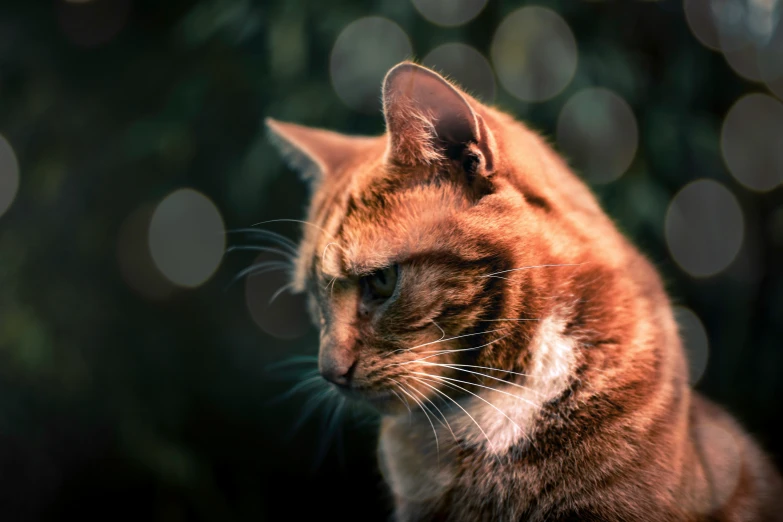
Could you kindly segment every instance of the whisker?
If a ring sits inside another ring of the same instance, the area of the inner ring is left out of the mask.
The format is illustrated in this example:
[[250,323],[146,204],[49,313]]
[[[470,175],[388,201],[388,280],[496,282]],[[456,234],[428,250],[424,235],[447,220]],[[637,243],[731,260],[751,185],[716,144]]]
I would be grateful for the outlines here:
[[334,285],[338,277],[339,276],[334,276],[331,280],[324,288],[324,290],[329,289],[331,285],[331,294],[332,296],[333,294]]
[[456,364],[453,365],[440,363],[424,362],[425,365],[444,367],[484,377],[491,379],[538,394],[538,395],[542,396],[544,395],[532,388],[516,383],[482,373],[464,369],[463,367],[470,367],[501,371],[517,375],[529,377],[534,377],[532,375],[514,372],[479,366]]
[[[422,397],[423,399],[434,406],[431,400],[419,390],[409,385],[408,389],[413,393],[415,393]],[[428,408],[427,409],[440,424],[441,426],[446,427],[445,423]]]
[[411,351],[415,349],[430,345],[468,337],[499,332],[503,330],[497,329],[495,330],[485,331],[466,334],[444,339],[442,338],[438,340],[429,342],[415,346],[411,348],[395,350],[386,355],[386,357],[399,352]]
[[433,401],[420,391],[412,387],[411,386],[411,390],[417,393],[433,407],[439,413],[443,420],[444,421],[440,421],[437,416],[435,418],[439,420],[440,424],[448,429],[451,433],[455,441],[459,441],[458,440],[451,427],[446,416],[442,412]]
[[288,390],[280,395],[269,400],[266,405],[270,406],[276,404],[288,399],[297,393],[318,384],[321,379],[320,375],[315,375],[297,383]]
[[[419,405],[429,413],[441,426],[446,427],[446,424],[436,415],[432,411],[424,402],[419,401]],[[438,452],[438,462],[439,460],[439,442],[437,436],[437,431],[431,421],[430,423],[434,431],[434,435],[436,440],[436,448]],[[412,392],[422,396],[426,399],[424,395],[413,387],[407,387]],[[427,401],[431,403],[428,398]]]
[[455,400],[440,390],[433,386],[432,386],[420,378],[412,377],[416,381],[430,388],[437,393],[445,397],[451,401],[467,415],[471,420],[478,428],[485,437],[488,443],[493,449],[495,452],[495,447],[493,443],[484,430],[471,414]]
[[[412,411],[407,401],[405,399],[404,403],[409,412],[409,426],[411,425],[412,421]],[[402,391],[403,385],[398,381],[392,378],[388,378],[393,382],[396,383],[397,387]]]
[[325,245],[322,255],[321,261],[322,265],[325,264],[325,257],[328,247],[334,245],[338,247],[344,251],[345,253],[345,250],[339,243],[335,242],[330,242]]
[[452,363],[426,363],[424,364],[440,365],[452,367],[465,367],[483,369],[492,370],[521,376],[535,378],[535,376],[531,374],[522,373],[498,368],[481,366],[475,365],[462,364]]
[[420,408],[425,415],[432,428],[432,429],[436,443],[436,447],[438,455],[438,462],[439,460],[439,443],[436,430],[429,415],[422,402],[412,395],[406,391],[405,386],[401,384],[400,390],[411,398]]
[[398,394],[395,390],[391,389],[390,390],[405,406],[409,413],[410,415],[411,411],[409,405],[408,405],[407,401],[404,400],[403,397]]
[[272,220],[264,221],[256,223],[251,226],[254,227],[265,224],[280,222],[293,222],[308,225],[316,228],[326,234],[332,239],[337,239],[333,235],[324,229],[319,226],[309,222],[301,220],[293,219],[276,219]]
[[256,275],[272,271],[289,269],[293,268],[290,264],[282,261],[268,261],[261,263],[255,264],[240,271],[229,283],[226,287],[226,290],[232,285],[245,276]]
[[292,427],[289,433],[289,437],[293,436],[312,414],[320,404],[321,404],[331,396],[332,389],[328,387],[309,399],[308,400],[300,413],[299,419],[297,421]]
[[237,277],[254,274],[254,272],[260,270],[264,272],[273,270],[284,269],[288,269],[293,268],[291,264],[287,262],[276,260],[266,261],[254,264],[246,268],[239,272]]
[[498,276],[501,274],[524,270],[539,268],[552,267],[577,266],[584,264],[585,263],[577,263],[575,264],[549,264],[535,265],[523,267],[516,268],[500,271],[490,274],[483,275],[478,277],[497,277],[502,279],[506,279],[508,278]]
[[410,361],[406,361],[401,363],[395,363],[400,365],[413,363],[420,362],[438,355],[468,351],[480,349],[500,341],[510,336],[510,334],[504,336],[479,346],[468,348],[436,351],[432,351],[422,352],[424,354],[431,353],[432,355]]
[[226,230],[224,234],[242,233],[258,235],[277,242],[279,245],[287,247],[291,252],[292,254],[297,255],[298,251],[297,246],[292,240],[276,232],[263,229],[249,228],[238,228],[240,229]]
[[342,469],[345,469],[345,454],[343,444],[343,432],[344,420],[346,416],[346,412],[349,408],[344,406],[347,404],[347,399],[343,396],[342,401],[343,407],[338,415],[340,419],[337,423],[335,438],[335,443],[337,450],[338,461]]
[[444,330],[433,320],[431,322],[441,331],[442,335],[442,337],[437,341],[442,341],[446,336],[446,334]]
[[290,281],[290,283],[284,285],[273,294],[268,303],[268,305],[271,305],[277,297],[287,290],[293,288],[294,283]]
[[[447,381],[452,381],[457,382],[471,386],[475,386],[492,391],[493,391],[519,399],[534,407],[538,408],[538,405],[526,398],[498,389],[475,383],[453,378],[442,376],[437,376],[420,372],[415,372],[414,370],[413,374],[426,376],[432,378]],[[481,400],[485,400],[482,397]],[[468,391],[468,393],[473,393]]]
[[[496,410],[509,420],[518,430],[523,433],[521,427],[515,422],[504,412],[499,408],[490,402],[483,398],[477,394],[475,394],[464,388],[455,384],[451,384],[452,386],[461,390],[481,400]],[[428,374],[422,374],[426,376],[437,381],[443,377],[437,376],[432,376]]]
[[324,418],[325,437],[321,441],[317,455],[313,465],[312,471],[316,470],[324,460],[330,444],[335,435],[336,430],[340,427],[341,416],[346,400],[345,396],[340,396],[340,400],[335,405],[330,412]]
[[[515,426],[521,436],[525,439],[531,442],[531,446],[535,448],[540,454],[540,451],[532,444],[532,440],[527,436],[522,428],[503,411],[493,404],[477,394],[475,394],[468,390],[462,387],[452,383],[443,381],[446,384],[459,389],[477,398],[490,406],[496,410]],[[444,379],[442,376],[433,376],[428,374],[424,374],[428,377],[438,382],[439,379]],[[471,384],[464,381],[457,380],[457,382],[462,382],[466,384]],[[448,380],[454,380],[453,378]],[[494,391],[500,391],[499,389]]]
[[271,247],[262,246],[254,245],[234,245],[226,248],[226,254],[235,251],[251,251],[262,252],[280,255],[286,258],[287,260],[292,261],[296,258],[289,252],[277,248]]

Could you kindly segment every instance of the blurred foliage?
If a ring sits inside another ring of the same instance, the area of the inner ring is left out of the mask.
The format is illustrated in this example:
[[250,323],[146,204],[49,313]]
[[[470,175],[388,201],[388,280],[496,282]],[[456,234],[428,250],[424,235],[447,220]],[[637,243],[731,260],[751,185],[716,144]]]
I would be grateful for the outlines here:
[[[0,131],[16,150],[21,172],[19,195],[0,222],[0,517],[4,521],[109,518],[115,520],[269,520],[339,516],[345,520],[380,520],[390,505],[374,460],[374,429],[349,422],[316,467],[324,426],[317,415],[291,434],[307,395],[269,404],[292,384],[266,368],[270,362],[317,351],[317,334],[312,328],[295,340],[278,340],[259,330],[248,314],[241,284],[223,288],[253,257],[231,253],[208,284],[155,302],[135,293],[122,279],[117,258],[117,235],[127,216],[178,188],[191,186],[212,198],[230,229],[270,219],[301,218],[307,191],[267,142],[262,122],[266,116],[355,133],[381,133],[382,115],[364,115],[347,108],[334,93],[329,80],[329,52],[341,29],[361,16],[387,16],[406,31],[419,58],[439,44],[460,40],[487,55],[495,27],[523,2],[492,0],[476,19],[459,28],[437,28],[419,15],[408,0],[278,0],[95,0],[86,4],[30,0],[5,0],[0,9]],[[639,124],[640,146],[630,170],[617,182],[595,188],[611,216],[663,272],[674,301],[691,307],[703,320],[711,340],[710,362],[699,388],[731,409],[782,463],[783,363],[783,197],[780,189],[764,194],[752,194],[734,181],[720,159],[719,138],[721,119],[740,94],[763,89],[736,76],[718,53],[704,49],[690,33],[679,2],[581,2],[541,0],[568,21],[580,47],[577,75],[564,92],[544,103],[525,104],[498,88],[497,105],[525,119],[546,136],[554,136],[559,110],[571,94],[587,86],[607,87],[626,98]],[[747,218],[746,242],[740,259],[719,276],[696,281],[669,260],[663,236],[664,213],[675,191],[701,176],[722,181],[737,195]],[[296,239],[299,227],[281,222],[272,228]]]

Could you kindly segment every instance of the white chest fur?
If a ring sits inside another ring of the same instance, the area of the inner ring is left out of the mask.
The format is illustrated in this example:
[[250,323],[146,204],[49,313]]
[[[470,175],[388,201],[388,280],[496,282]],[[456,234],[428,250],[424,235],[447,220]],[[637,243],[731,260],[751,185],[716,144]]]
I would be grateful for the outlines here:
[[434,429],[423,415],[414,416],[412,420],[405,416],[384,419],[380,441],[379,454],[383,473],[398,500],[415,503],[435,500],[448,490],[455,479],[459,465],[455,437],[483,448],[489,456],[503,454],[516,444],[531,440],[536,416],[545,403],[556,398],[566,390],[576,365],[575,341],[563,335],[564,321],[551,317],[542,321],[530,346],[531,358],[525,376],[518,376],[515,382],[496,382],[460,402],[463,409],[454,407],[444,412],[451,431],[433,420]]
[[541,322],[536,334],[530,345],[531,361],[526,370],[526,376],[518,376],[514,383],[497,383],[493,390],[482,389],[478,397],[471,397],[465,409],[474,419],[456,413],[452,426],[457,425],[467,439],[475,444],[484,444],[489,453],[502,454],[521,441],[528,440],[532,437],[534,419],[544,404],[556,398],[566,390],[576,364],[574,341],[563,335],[564,321],[550,316]]

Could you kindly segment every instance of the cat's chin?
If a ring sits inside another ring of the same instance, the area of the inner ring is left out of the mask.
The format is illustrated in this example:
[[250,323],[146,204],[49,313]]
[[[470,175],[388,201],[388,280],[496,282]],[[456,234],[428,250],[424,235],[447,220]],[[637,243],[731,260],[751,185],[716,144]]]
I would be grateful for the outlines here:
[[352,399],[365,403],[382,415],[394,415],[408,411],[400,398],[393,393],[387,390],[372,390],[353,389],[349,390],[340,390],[347,396]]

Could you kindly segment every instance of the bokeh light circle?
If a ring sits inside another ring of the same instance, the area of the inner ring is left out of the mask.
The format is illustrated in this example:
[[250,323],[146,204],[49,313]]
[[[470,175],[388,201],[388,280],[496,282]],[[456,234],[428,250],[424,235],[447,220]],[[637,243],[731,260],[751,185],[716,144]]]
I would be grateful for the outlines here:
[[434,24],[449,27],[456,27],[464,24],[476,17],[485,7],[487,0],[412,0],[412,3],[422,16]]
[[682,269],[694,277],[707,277],[715,275],[727,268],[737,256],[742,245],[744,236],[744,220],[742,210],[735,196],[721,184],[713,180],[703,179],[689,183],[675,195],[667,210],[665,220],[665,235],[667,246],[673,258]]
[[678,325],[679,331],[688,360],[689,372],[689,381],[691,385],[696,385],[703,375],[706,369],[709,357],[709,341],[706,330],[697,314],[690,309],[684,306],[674,306],[674,315]]
[[331,52],[330,63],[331,82],[336,93],[344,103],[355,110],[367,113],[376,113],[381,107],[379,92],[383,78],[389,69],[412,55],[412,48],[407,35],[398,25],[387,19],[379,17],[366,17],[355,21],[345,27],[338,37]]
[[212,201],[202,194],[192,189],[186,188],[175,191],[162,200],[155,210],[150,221],[149,236],[149,246],[152,257],[157,267],[171,282],[184,287],[197,287],[210,278],[220,264],[225,248],[225,234],[223,220],[220,213]]
[[745,48],[761,48],[768,42],[781,16],[775,12],[775,4],[777,0],[770,1],[764,0],[711,0],[709,4],[718,30],[720,49],[725,53],[729,51],[735,51]]
[[684,0],[684,7],[685,18],[694,36],[706,47],[722,52],[735,51],[749,44],[762,44],[768,39],[775,28],[776,21],[775,8],[775,2],[762,1],[728,0]]
[[10,143],[0,134],[0,217],[9,209],[17,194],[19,185],[19,167],[16,155]]
[[632,110],[625,100],[610,90],[599,88],[589,88],[581,91],[570,98],[562,108],[557,122],[557,144],[576,169],[592,183],[605,183],[617,180],[628,168],[634,159],[638,145],[638,127]]
[[718,25],[713,10],[712,0],[684,0],[684,11],[686,20],[694,36],[705,46],[714,50],[720,50],[720,35]]
[[769,40],[758,53],[758,65],[763,80],[772,92],[783,100],[783,21],[780,21],[777,26],[773,34]]
[[578,58],[578,54],[576,41],[567,23],[555,12],[546,8],[534,6],[520,8],[508,15],[500,24],[493,38],[491,46],[491,58],[501,84],[508,92],[523,101],[542,101],[553,97],[562,91],[570,82],[575,74]]
[[277,255],[264,253],[258,256],[249,268],[258,267],[247,274],[245,281],[245,296],[247,309],[252,319],[264,332],[281,339],[294,339],[307,333],[311,325],[307,307],[307,299],[305,293],[293,293],[290,288],[292,265],[290,261]]
[[445,75],[456,82],[467,92],[485,102],[490,102],[494,100],[496,89],[493,71],[488,61],[474,48],[461,43],[447,43],[432,50],[422,61],[423,65],[431,68]]
[[172,295],[176,288],[173,284],[166,279],[156,266],[152,258],[149,246],[149,236],[150,224],[154,208],[141,207],[129,215],[120,227],[117,238],[117,260],[122,278],[131,289],[146,298],[153,300],[163,300]]
[[775,32],[780,33],[780,12],[776,11],[775,1],[715,0],[684,0],[684,10],[686,19],[694,35],[702,44],[711,49],[722,52],[729,66],[740,76],[752,81],[767,81],[774,84],[775,78],[783,74],[783,64],[780,60],[780,47],[775,41]]
[[754,46],[748,45],[736,49],[723,51],[724,57],[729,65],[735,73],[741,77],[751,81],[757,82],[761,81],[763,77],[759,65],[759,58],[757,50]]
[[755,93],[740,98],[729,110],[723,123],[721,135],[721,148],[724,159],[731,173],[741,184],[750,189],[758,191],[768,191],[779,185],[783,180],[783,103],[767,95]]

